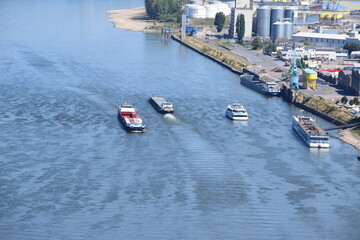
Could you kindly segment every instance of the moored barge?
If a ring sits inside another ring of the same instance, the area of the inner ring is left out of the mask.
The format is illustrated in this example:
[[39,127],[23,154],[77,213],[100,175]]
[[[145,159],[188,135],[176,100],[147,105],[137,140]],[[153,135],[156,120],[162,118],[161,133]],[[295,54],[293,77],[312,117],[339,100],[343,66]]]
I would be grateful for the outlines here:
[[299,115],[297,116],[293,116],[293,123],[292,125],[294,129],[300,136],[310,148],[329,148],[330,144],[329,143],[329,137],[327,133],[322,129],[320,127],[315,121],[315,120],[309,117]]
[[242,84],[258,92],[263,94],[268,95],[276,96],[280,94],[281,90],[277,83],[273,82],[268,82],[261,80],[255,79],[254,75],[248,74],[244,74],[240,76],[241,85]]

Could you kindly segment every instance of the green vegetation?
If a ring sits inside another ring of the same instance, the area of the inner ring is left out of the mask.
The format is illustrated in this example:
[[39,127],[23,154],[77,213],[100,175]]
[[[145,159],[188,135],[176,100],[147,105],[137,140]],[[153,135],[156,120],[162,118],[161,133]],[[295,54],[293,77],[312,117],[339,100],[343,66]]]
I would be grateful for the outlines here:
[[161,21],[168,22],[180,22],[181,20],[181,7],[182,1],[180,0],[145,0],[145,4],[146,12],[149,18]]
[[355,105],[360,105],[360,102],[358,97],[355,97],[353,100]]
[[217,31],[220,32],[221,32],[225,23],[225,16],[223,12],[219,12],[217,13],[216,13],[215,17],[214,24],[217,28]]
[[179,28],[180,28],[181,23],[180,25],[180,23],[168,22],[154,22],[153,25],[149,26],[144,29],[149,30],[161,30],[162,27]]
[[304,43],[303,44],[308,46],[309,45],[311,44],[307,41],[308,40],[302,39],[298,42]]
[[251,45],[253,50],[261,49],[263,47],[263,43],[260,37],[255,37]]
[[343,46],[343,50],[344,49],[348,50],[348,55],[350,55],[352,51],[360,51],[360,44],[356,43],[347,43]]
[[[201,26],[213,26],[214,24],[214,18],[192,18],[194,19],[189,19],[189,23],[190,25]],[[230,25],[230,16],[225,16],[225,21],[224,26],[226,26]]]
[[336,104],[331,101],[325,99],[320,97],[305,96],[301,94],[296,98],[296,101],[302,103],[307,106],[317,111],[329,116],[342,122],[347,123],[352,122],[356,120],[356,117],[350,113],[350,110],[344,107],[337,106]]
[[348,102],[348,98],[345,96],[344,95],[341,99],[341,101],[344,105],[345,104]]
[[221,41],[217,43],[218,45],[228,50],[230,50],[234,49],[234,46],[230,43],[225,41]]
[[224,52],[221,51],[211,47],[199,41],[192,37],[188,37],[182,40],[182,41],[205,54],[227,65],[233,69],[238,71],[242,71],[242,69],[248,65],[249,65],[249,63],[245,58],[234,55],[230,53]]
[[269,43],[265,48],[265,52],[269,53],[270,55],[273,51],[274,52],[278,51],[276,50],[276,46],[275,43]]
[[245,32],[245,19],[243,14],[241,14],[237,16],[236,23],[236,31],[238,38],[239,43],[242,43]]

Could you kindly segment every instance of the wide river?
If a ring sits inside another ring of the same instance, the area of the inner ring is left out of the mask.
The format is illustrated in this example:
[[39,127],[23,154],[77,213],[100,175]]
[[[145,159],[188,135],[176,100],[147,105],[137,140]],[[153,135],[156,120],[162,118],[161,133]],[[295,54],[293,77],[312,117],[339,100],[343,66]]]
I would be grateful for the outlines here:
[[[172,40],[164,41],[159,35],[139,33],[116,29],[107,19],[106,10],[137,7],[143,5],[143,0],[1,0],[0,6],[0,238],[5,240],[94,239],[335,239],[360,239],[360,163],[356,159],[357,152],[353,147],[338,140],[336,132],[331,132],[331,148],[327,150],[309,149],[291,127],[291,115],[299,113],[299,109],[276,97],[268,98],[240,85],[238,76]],[[144,134],[132,134],[124,131],[116,117],[116,107],[124,102],[128,102],[134,105],[148,127]],[[158,114],[147,102],[149,95],[159,94],[174,103],[176,111],[173,117]],[[224,117],[225,106],[239,100],[248,110],[250,118],[248,122],[234,122]],[[329,126],[329,122],[316,118],[323,127]]]

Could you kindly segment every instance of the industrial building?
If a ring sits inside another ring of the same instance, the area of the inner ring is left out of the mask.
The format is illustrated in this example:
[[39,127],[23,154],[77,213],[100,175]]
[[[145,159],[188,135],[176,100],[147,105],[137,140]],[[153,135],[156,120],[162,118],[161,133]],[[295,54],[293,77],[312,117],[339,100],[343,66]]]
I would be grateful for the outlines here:
[[237,17],[241,14],[243,14],[245,19],[245,30],[244,37],[250,37],[252,36],[253,22],[254,8],[253,4],[253,0],[236,0],[235,3],[235,7],[231,9],[231,16],[229,32],[229,36],[233,38],[237,37],[236,34],[236,23]]
[[306,68],[308,69],[303,69],[302,72],[301,78],[303,82],[303,88],[307,89],[311,89],[310,88],[314,90],[317,88],[317,82],[316,84],[317,76],[317,72],[311,69]]
[[205,1],[203,4],[203,1],[199,0],[191,0],[188,4],[184,6],[184,14],[189,18],[215,18],[216,13],[221,12],[223,12],[225,16],[226,16],[230,15],[230,11],[232,4],[233,3],[226,3],[219,1]]
[[360,96],[360,72],[357,70],[348,71],[350,70],[345,70],[340,72],[339,71],[338,84],[339,86],[349,90]]
[[352,31],[348,34],[333,34],[319,33],[305,32],[301,32],[294,34],[292,39],[294,42],[298,42],[303,39],[310,43],[312,45],[318,47],[328,47],[343,48],[343,46],[347,43],[356,43],[360,44],[360,38],[359,34],[355,31]]
[[297,3],[289,2],[258,2],[254,3],[253,0],[235,0],[235,7],[231,9],[231,20],[229,32],[230,37],[236,38],[235,26],[237,18],[239,14],[244,14],[245,20],[245,37],[250,37],[254,35],[260,36],[264,39],[269,39],[286,38],[290,39],[295,29],[294,24],[297,20]]

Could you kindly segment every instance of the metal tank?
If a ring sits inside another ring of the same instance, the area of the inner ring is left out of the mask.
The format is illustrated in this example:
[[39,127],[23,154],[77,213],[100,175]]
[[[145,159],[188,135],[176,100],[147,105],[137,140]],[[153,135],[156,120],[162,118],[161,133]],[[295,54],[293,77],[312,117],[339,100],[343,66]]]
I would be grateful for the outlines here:
[[274,41],[279,38],[284,38],[285,32],[285,23],[283,22],[277,21],[279,22],[275,22],[272,27],[273,30],[271,36]]
[[290,8],[286,8],[284,14],[285,18],[289,18],[292,20],[290,21],[294,23],[294,20],[297,19],[298,12],[296,11],[299,10],[295,7],[288,7]]
[[188,17],[191,18],[205,18],[206,16],[206,10],[203,6],[193,5],[189,7],[188,11],[189,15]]
[[189,3],[190,4],[198,5],[202,5],[202,1],[200,0],[190,0]]
[[284,8],[280,7],[281,6],[276,6],[271,9],[271,13],[270,26],[270,34],[273,35],[273,25],[274,23],[280,21],[283,17],[284,19]]
[[291,22],[287,21],[286,21],[282,24],[284,24],[284,38],[291,39],[292,39],[293,29],[293,25]]
[[270,8],[266,6],[262,6],[257,9],[257,34],[261,37],[265,38],[269,38],[270,36],[270,24],[271,10]]
[[204,6],[206,10],[206,18],[215,18],[216,14],[218,11],[218,9],[216,5],[206,5]]

